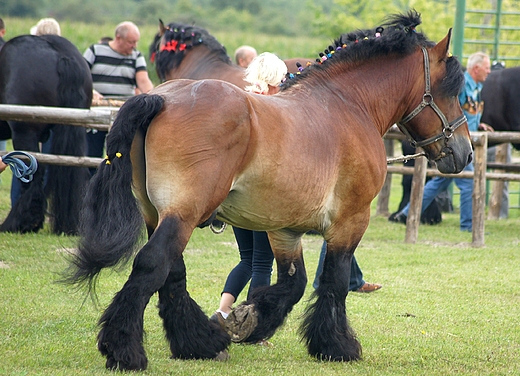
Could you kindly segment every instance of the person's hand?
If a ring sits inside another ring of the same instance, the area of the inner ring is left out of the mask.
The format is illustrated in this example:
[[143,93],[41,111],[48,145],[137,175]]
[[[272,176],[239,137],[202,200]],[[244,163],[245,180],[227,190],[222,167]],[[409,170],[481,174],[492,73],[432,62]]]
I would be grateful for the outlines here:
[[102,99],[103,99],[103,95],[98,92],[95,90],[93,90],[93,101],[98,101]]
[[0,173],[4,171],[7,167],[9,165],[5,164],[0,158]]
[[490,132],[494,132],[494,129],[489,125],[485,123],[480,123],[478,127],[478,129],[483,131]]

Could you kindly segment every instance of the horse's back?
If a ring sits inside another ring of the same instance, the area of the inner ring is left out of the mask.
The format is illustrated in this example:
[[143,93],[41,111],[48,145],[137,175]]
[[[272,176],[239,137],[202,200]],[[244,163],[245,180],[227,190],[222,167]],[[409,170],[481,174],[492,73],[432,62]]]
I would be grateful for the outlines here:
[[[64,69],[71,71],[65,81],[78,80],[85,97],[82,104],[74,107],[90,108],[90,102],[92,85],[88,66],[81,54],[71,42],[64,38],[54,35],[46,35],[40,36],[24,35],[9,40],[0,53],[0,103],[17,104],[27,104],[57,106],[63,105],[58,95],[59,75],[60,62],[69,61],[69,67]],[[76,86],[73,82],[67,82],[71,86]]]

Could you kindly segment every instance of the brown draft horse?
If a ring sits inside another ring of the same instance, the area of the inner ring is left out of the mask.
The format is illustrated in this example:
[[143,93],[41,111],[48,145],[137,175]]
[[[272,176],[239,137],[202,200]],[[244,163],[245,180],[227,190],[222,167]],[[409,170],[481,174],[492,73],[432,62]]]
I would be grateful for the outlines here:
[[[98,350],[107,358],[107,369],[142,370],[148,366],[143,343],[143,313],[152,294],[159,292],[159,311],[173,358],[182,359],[225,359],[231,339],[252,343],[272,336],[304,293],[307,282],[301,240],[306,231],[318,230],[327,242],[327,253],[318,289],[313,294],[314,302],[307,308],[301,331],[310,355],[322,360],[345,361],[361,359],[361,347],[345,316],[351,258],[369,223],[370,205],[382,186],[386,175],[386,158],[382,136],[397,121],[443,173],[458,173],[471,161],[472,153],[467,124],[456,97],[464,81],[460,63],[448,54],[450,33],[436,45],[414,29],[421,22],[418,12],[390,17],[381,28],[345,34],[336,40],[334,55],[321,64],[314,64],[286,83],[279,95],[265,96],[247,93],[234,85],[218,80],[173,80],[146,94],[132,98],[123,105],[107,138],[108,157],[91,180],[84,203],[79,249],[72,259],[71,282],[93,285],[99,272],[133,256],[145,223],[149,240],[134,257],[132,274],[99,320]],[[210,320],[187,292],[183,251],[195,227],[213,217],[243,228],[267,231],[277,263],[277,283],[255,290],[251,298],[237,307],[222,326]]]
[[[198,80],[203,79],[218,79],[233,83],[243,89],[247,84],[244,80],[245,69],[233,63],[231,59],[227,54],[226,48],[219,42],[206,30],[199,27],[177,23],[171,23],[166,26],[160,19],[159,30],[150,46],[150,60],[155,63],[157,75],[163,82],[168,80],[181,78]],[[292,58],[285,61],[289,72],[298,72],[297,62],[305,66],[310,59],[302,58]]]

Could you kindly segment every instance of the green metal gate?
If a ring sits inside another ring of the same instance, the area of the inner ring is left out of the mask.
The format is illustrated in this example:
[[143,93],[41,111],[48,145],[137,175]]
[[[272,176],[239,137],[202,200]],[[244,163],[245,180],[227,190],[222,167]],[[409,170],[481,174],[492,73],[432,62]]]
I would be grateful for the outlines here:
[[466,9],[466,0],[457,0],[453,40],[453,53],[463,61],[474,52],[479,51],[486,52],[490,57],[492,61],[498,61],[505,62],[508,67],[520,65],[520,1],[511,1],[507,3],[507,10],[503,9],[503,0],[496,0],[495,9],[481,10],[483,9]]

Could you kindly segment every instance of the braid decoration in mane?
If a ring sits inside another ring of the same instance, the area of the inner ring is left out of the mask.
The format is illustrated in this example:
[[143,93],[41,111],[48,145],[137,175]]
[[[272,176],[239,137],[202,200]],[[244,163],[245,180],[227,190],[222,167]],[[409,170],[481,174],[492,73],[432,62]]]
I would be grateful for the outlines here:
[[333,64],[344,63],[361,63],[370,59],[390,54],[406,55],[412,53],[418,46],[431,47],[435,43],[428,40],[424,34],[417,32],[416,28],[421,22],[420,14],[414,10],[410,10],[406,15],[398,14],[387,17],[380,26],[372,29],[358,30],[342,35],[318,55],[315,63],[308,62],[306,68],[297,63],[298,72],[287,74],[285,79],[281,86],[282,91],[298,83],[316,71],[330,68]]

